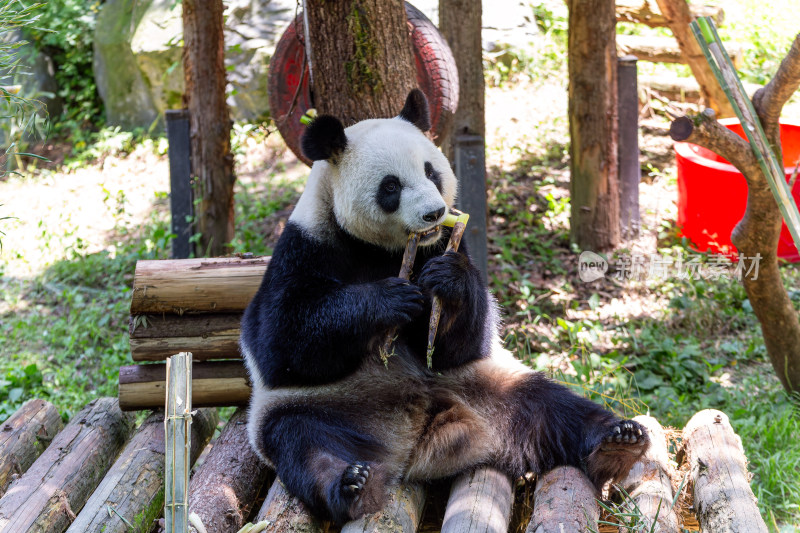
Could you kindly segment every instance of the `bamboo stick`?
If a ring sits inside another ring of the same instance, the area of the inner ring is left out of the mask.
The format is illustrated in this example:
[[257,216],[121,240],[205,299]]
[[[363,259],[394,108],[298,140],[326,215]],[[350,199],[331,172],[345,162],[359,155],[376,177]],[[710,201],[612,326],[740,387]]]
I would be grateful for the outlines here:
[[188,491],[191,456],[192,390],[192,361],[190,353],[182,352],[167,359],[166,368],[167,387],[165,417],[166,445],[165,470],[165,511],[166,533],[188,533]]
[[[421,233],[411,233],[408,238],[407,243],[402,260],[400,271],[398,277],[402,279],[409,280],[411,276],[419,242],[422,235]],[[388,359],[393,353],[392,345],[397,332],[396,328],[389,333],[380,350],[380,356],[384,363],[388,365]]]

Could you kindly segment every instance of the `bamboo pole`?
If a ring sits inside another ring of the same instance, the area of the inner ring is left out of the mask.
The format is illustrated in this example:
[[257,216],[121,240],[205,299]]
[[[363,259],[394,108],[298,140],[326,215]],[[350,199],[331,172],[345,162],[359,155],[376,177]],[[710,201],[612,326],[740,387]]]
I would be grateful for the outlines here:
[[166,368],[167,387],[165,417],[166,445],[165,472],[165,511],[166,533],[188,533],[188,488],[191,463],[192,385],[192,362],[191,353],[182,352],[167,359]]

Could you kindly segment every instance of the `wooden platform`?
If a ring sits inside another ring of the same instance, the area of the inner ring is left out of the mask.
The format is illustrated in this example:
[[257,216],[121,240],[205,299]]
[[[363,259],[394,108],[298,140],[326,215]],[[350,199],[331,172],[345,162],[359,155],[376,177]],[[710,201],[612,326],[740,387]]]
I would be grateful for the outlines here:
[[[601,505],[584,474],[573,467],[560,467],[536,479],[511,480],[495,470],[482,469],[428,486],[408,485],[395,489],[385,510],[342,527],[342,533],[437,531],[447,532],[542,533],[573,531],[650,531],[625,521],[631,529],[620,527],[621,522],[637,515],[640,524],[658,523],[654,531],[767,532],[748,483],[749,476],[741,443],[722,412],[708,410],[697,413],[682,431],[663,431],[654,418],[643,416],[635,418],[648,427],[654,446]],[[53,406],[42,400],[31,400],[0,426],[0,472],[13,472],[0,487],[0,532],[97,533],[157,531],[163,508],[164,437],[162,412],[155,411],[136,429],[132,417],[119,409],[116,399],[106,398],[93,401],[63,428]],[[243,410],[234,413],[217,439],[207,446],[218,420],[214,409],[200,409],[194,417],[192,462],[202,455],[202,465],[195,468],[190,487],[190,510],[200,517],[208,532],[237,532],[246,521],[261,522],[265,532],[327,532],[340,530],[311,516],[249,449]],[[616,518],[601,507],[618,509]],[[668,449],[678,449],[676,457]]]

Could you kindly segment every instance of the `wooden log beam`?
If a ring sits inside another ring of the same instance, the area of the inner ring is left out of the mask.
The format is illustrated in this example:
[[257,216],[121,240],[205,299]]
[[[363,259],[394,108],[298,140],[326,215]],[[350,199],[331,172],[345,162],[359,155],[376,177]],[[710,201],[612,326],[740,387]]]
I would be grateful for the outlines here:
[[534,496],[534,511],[525,533],[559,533],[567,531],[576,531],[598,530],[599,508],[595,499],[597,495],[595,488],[583,472],[573,467],[563,466],[554,469],[540,477],[537,481]]
[[708,409],[695,414],[683,430],[683,451],[689,464],[694,486],[694,506],[702,531],[724,531],[732,533],[755,533],[768,531],[759,511],[755,497],[750,487],[746,461],[740,438],[735,433],[726,415],[718,410]]
[[[668,26],[668,22],[656,4],[651,0],[617,0],[616,5],[616,14],[617,22],[624,22],[644,24],[650,27],[664,27]],[[689,8],[693,16],[697,17],[702,16],[709,16],[713,18],[717,26],[721,25],[724,19],[724,12],[721,6],[715,6],[691,4]]]
[[256,499],[259,491],[271,474],[270,470],[253,451],[248,440],[246,411],[239,409],[231,417],[202,464],[193,475],[190,483],[189,512],[197,514],[207,530],[217,533],[236,533],[243,527],[249,514],[251,506]]
[[258,289],[269,261],[269,257],[246,259],[235,257],[223,258],[206,258],[175,260],[154,260],[138,261],[135,272],[130,313],[134,315],[153,313],[172,313],[176,314],[212,312],[242,312]]
[[[243,406],[248,403],[251,390],[246,370],[241,361],[231,362],[220,361],[193,364],[192,398],[194,407]],[[121,367],[119,377],[119,400],[121,409],[128,411],[161,407],[165,404],[166,378],[166,364],[147,364]]]
[[403,484],[390,491],[388,503],[382,511],[368,515],[358,520],[348,523],[342,528],[341,533],[415,533],[421,521],[425,503],[426,489],[422,484]]
[[290,494],[280,480],[276,479],[272,485],[254,523],[268,521],[269,523],[264,531],[271,533],[322,533],[328,531],[328,524],[312,516],[304,504],[298,499]]
[[101,398],[91,402],[73,417],[72,421],[53,439],[52,443],[24,474],[11,485],[6,493],[0,500],[0,533],[18,533],[32,531],[39,533],[61,533],[68,527],[114,461],[133,429],[133,417],[121,411],[115,398]]
[[490,468],[479,468],[470,473],[461,475],[453,482],[442,525],[441,533],[505,533],[508,529],[513,499],[513,489],[511,481],[505,474]]
[[203,361],[213,359],[240,359],[240,355],[238,343],[240,330],[241,312],[222,314],[218,313],[191,315],[181,315],[168,314],[131,316],[129,329],[131,354],[134,361],[162,361],[178,352],[191,352],[194,361]]
[[[650,446],[644,456],[636,463],[619,485],[626,491],[632,501],[636,504],[644,520],[644,530],[665,533],[677,533],[681,532],[678,518],[672,504],[673,500],[673,493],[670,474],[670,467],[666,436],[661,426],[655,418],[649,416],[641,415],[633,418],[646,428],[651,442]],[[651,525],[656,521],[656,527]]]
[[[165,450],[164,417],[163,409],[154,412],[144,421],[89,499],[66,533],[146,533],[151,530],[153,521],[162,515],[164,503],[164,478]],[[199,409],[193,417],[191,463],[195,462],[213,435],[218,421],[216,409]]]
[[[676,40],[671,37],[661,36],[616,35],[616,40],[618,55],[634,55],[640,60],[653,62],[688,64],[687,60],[683,54]],[[741,66],[743,57],[742,47],[733,43],[727,43],[726,49],[734,64],[737,68]]]
[[11,482],[24,473],[43,452],[48,446],[54,437],[63,427],[63,423],[57,409],[49,402],[39,399],[32,399],[27,402],[0,426],[0,497],[2,497]]

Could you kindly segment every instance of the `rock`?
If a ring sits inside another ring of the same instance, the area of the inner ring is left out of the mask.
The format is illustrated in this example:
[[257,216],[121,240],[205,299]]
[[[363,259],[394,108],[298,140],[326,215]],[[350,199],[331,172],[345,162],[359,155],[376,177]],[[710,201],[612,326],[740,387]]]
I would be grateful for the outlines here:
[[[181,5],[174,0],[107,0],[100,13],[95,36],[95,78],[107,110],[107,123],[129,129],[136,127],[163,128],[163,111],[181,107],[184,87],[180,45],[182,36]],[[279,37],[294,15],[297,0],[232,0],[226,3],[226,26],[225,31],[226,63],[230,94],[228,101],[234,120],[256,121],[268,115],[267,74],[269,61]]]

